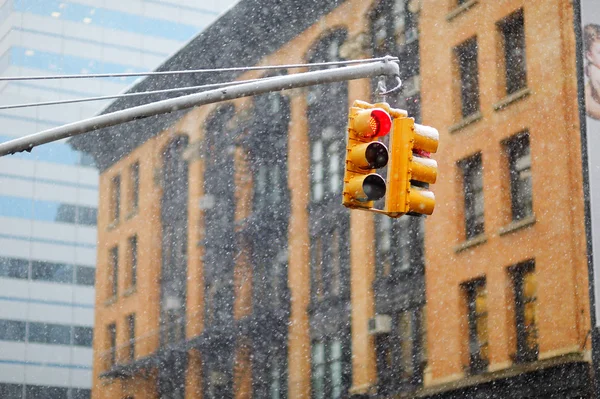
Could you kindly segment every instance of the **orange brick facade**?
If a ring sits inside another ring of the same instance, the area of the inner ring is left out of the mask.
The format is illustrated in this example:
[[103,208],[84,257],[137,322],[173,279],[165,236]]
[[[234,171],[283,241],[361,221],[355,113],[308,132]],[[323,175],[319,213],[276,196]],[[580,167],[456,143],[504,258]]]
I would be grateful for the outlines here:
[[[424,397],[560,364],[589,362],[589,301],[582,187],[572,2],[564,0],[487,2],[472,0],[460,7],[452,0],[421,1],[419,25],[422,122],[440,131],[438,183],[432,186],[437,198],[435,214],[425,220],[426,347],[427,359],[421,386],[406,395]],[[100,376],[111,369],[111,338],[108,325],[116,325],[116,364],[128,364],[129,339],[126,316],[135,313],[135,359],[145,358],[160,350],[161,235],[162,161],[166,146],[177,136],[187,136],[189,144],[183,154],[188,167],[186,339],[201,335],[205,329],[204,255],[205,215],[202,205],[206,161],[202,151],[207,134],[206,122],[222,104],[193,109],[168,129],[151,138],[101,173],[99,191],[97,290],[94,339],[93,398],[158,398],[157,373],[151,365],[132,375]],[[287,397],[302,398],[311,397],[311,299],[310,168],[311,162],[307,89],[297,89],[281,93],[289,102],[290,113],[287,149],[289,201],[287,267],[290,304],[287,334]],[[378,378],[376,339],[368,330],[368,321],[375,315],[376,221],[370,213],[351,211],[350,215],[349,256],[351,355],[351,380],[347,395],[377,395]],[[376,2],[348,0],[261,61],[261,65],[303,63],[317,41],[335,29],[345,28],[347,40],[340,52],[347,58],[370,58],[370,15]],[[514,301],[508,267],[527,260],[535,260],[539,359],[524,365],[513,362],[516,345]],[[511,223],[509,170],[502,142],[525,129],[530,134],[533,214],[525,223]],[[522,7],[526,38],[527,91],[514,101],[505,101],[501,39],[496,23]],[[489,365],[485,374],[472,377],[465,369],[469,353],[466,304],[460,285],[478,277],[486,277]],[[480,104],[480,117],[465,124],[457,111],[456,72],[452,49],[472,37],[477,37]],[[473,240],[465,240],[464,203],[459,161],[479,151],[483,158],[484,233]],[[244,221],[251,217],[253,182],[246,150],[236,144],[233,154],[235,190],[235,230],[243,236]],[[233,286],[233,318],[239,321],[253,312],[251,248],[239,247],[235,259]],[[236,398],[252,398],[251,345],[240,336],[234,342],[233,393]],[[202,351],[188,348],[185,378],[185,398],[201,398],[203,390]],[[226,126],[243,137],[249,133],[243,122],[254,112],[252,98],[233,101],[235,113]],[[348,82],[348,105],[356,99],[373,100],[371,81],[360,80]],[[137,285],[129,288],[128,238],[137,234]],[[140,162],[139,206],[131,210],[132,184],[128,168],[135,162]],[[120,218],[112,221],[112,180],[120,175]],[[119,247],[117,296],[112,295],[111,248]],[[250,72],[239,78],[260,78],[261,72]]]

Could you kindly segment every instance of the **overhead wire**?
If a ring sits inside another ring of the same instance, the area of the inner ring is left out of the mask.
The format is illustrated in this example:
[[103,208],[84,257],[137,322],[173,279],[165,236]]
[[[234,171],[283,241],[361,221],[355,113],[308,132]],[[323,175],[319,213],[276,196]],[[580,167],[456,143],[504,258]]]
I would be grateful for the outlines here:
[[225,87],[240,83],[249,83],[267,80],[272,78],[259,78],[257,79],[252,79],[226,82],[194,86],[187,86],[168,89],[154,90],[138,92],[125,93],[113,95],[100,96],[76,98],[76,99],[57,100],[41,102],[37,102],[16,104],[0,105],[0,110],[14,109],[39,106],[58,105],[83,102],[99,101],[111,99],[125,98],[148,95],[178,92]]
[[[138,73],[98,74],[35,76],[13,77],[0,77],[0,81],[36,80],[51,79],[95,78],[154,75],[168,75],[198,73],[204,72],[253,70],[274,69],[283,69],[305,67],[341,65],[363,63],[377,61],[398,61],[396,57],[388,57],[383,57],[367,59],[301,64],[291,64],[271,66],[255,67],[223,68],[176,71],[169,71]],[[14,104],[0,105],[0,110],[6,110],[41,106],[60,105],[85,102],[99,101],[148,95],[216,88],[241,83],[249,83],[264,80],[270,78],[258,78],[245,80],[224,82],[220,83],[155,90],[125,93],[113,95],[85,97],[74,99],[59,100]]]
[[0,81],[46,80],[69,79],[104,78],[125,77],[155,76],[166,75],[175,75],[205,73],[232,72],[238,72],[262,70],[272,70],[324,66],[347,65],[354,64],[381,61],[398,61],[398,57],[382,57],[366,59],[312,63],[306,63],[262,66],[219,68],[169,71],[136,72],[114,73],[81,74],[59,75],[18,76],[0,77]]

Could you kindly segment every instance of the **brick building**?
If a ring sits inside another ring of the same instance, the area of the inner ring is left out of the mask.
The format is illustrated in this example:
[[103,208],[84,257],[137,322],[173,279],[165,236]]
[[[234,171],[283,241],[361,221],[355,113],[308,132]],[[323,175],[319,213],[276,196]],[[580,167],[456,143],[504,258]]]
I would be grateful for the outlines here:
[[[389,219],[340,206],[347,110],[354,99],[373,100],[374,81],[360,80],[257,96],[149,118],[71,140],[74,146],[92,154],[101,170],[93,397],[216,397],[462,397],[588,397],[590,384],[588,283],[583,215],[582,189],[572,5],[567,0],[490,2],[437,0],[287,2],[243,0],[163,65],[161,70],[335,61],[391,54],[401,57],[402,93],[386,100],[440,131],[439,181],[434,187],[438,203],[433,217]],[[208,75],[183,75],[172,81],[151,76],[134,87],[133,91],[208,83]],[[261,71],[210,75],[211,81],[265,77]],[[152,100],[117,100],[106,112]],[[390,321],[389,328],[369,331],[370,319]]]

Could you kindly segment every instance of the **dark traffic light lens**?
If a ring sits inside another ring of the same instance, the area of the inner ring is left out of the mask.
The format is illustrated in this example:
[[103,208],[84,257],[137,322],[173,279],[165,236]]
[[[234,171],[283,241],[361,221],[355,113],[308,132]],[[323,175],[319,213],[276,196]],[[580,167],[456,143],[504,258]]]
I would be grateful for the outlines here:
[[365,157],[371,168],[376,169],[381,168],[387,165],[389,157],[388,151],[385,145],[380,142],[371,142],[368,146],[365,152]]
[[369,201],[374,200],[378,200],[384,197],[386,193],[386,184],[384,180],[380,175],[376,174],[370,174],[364,179],[363,184],[363,190],[366,196]]

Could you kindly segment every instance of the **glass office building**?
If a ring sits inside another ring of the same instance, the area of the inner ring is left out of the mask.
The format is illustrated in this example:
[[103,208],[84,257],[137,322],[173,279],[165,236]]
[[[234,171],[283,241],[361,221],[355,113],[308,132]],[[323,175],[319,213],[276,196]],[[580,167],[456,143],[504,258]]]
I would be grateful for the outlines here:
[[[73,150],[63,141],[37,147],[33,151],[0,158],[0,398],[84,398],[90,396],[96,247],[96,210],[98,198],[98,173],[88,157]],[[232,4],[236,0],[69,0],[0,0],[0,76],[18,76],[148,71],[155,68]],[[0,105],[108,95],[120,92],[133,83],[135,78],[0,81]],[[0,142],[91,116],[99,112],[108,102],[81,103],[0,111]]]

